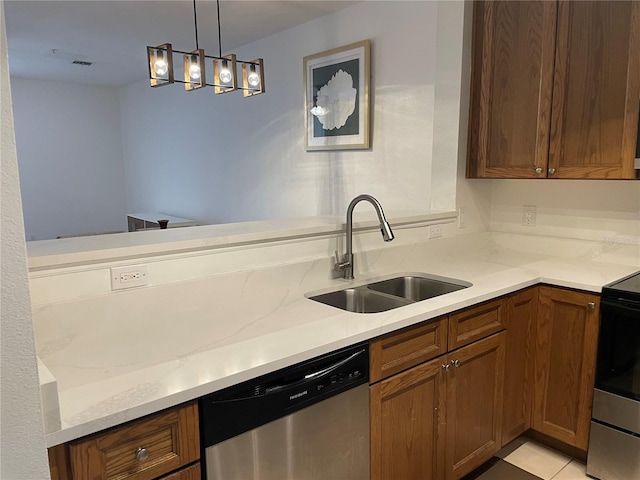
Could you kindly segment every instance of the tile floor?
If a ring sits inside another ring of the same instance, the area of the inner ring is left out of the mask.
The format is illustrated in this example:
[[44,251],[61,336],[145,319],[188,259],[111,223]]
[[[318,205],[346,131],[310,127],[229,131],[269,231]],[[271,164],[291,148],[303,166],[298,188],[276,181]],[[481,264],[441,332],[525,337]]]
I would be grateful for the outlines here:
[[494,458],[478,469],[467,476],[462,480],[594,480],[585,475],[585,464],[525,438],[521,438],[512,442],[496,454]]

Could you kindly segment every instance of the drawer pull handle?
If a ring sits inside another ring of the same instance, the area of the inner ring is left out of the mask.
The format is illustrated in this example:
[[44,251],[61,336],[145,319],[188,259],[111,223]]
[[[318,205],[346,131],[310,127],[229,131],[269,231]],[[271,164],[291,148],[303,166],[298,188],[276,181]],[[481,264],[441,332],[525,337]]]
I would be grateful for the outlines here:
[[144,448],[138,448],[136,451],[136,457],[138,461],[142,462],[148,459],[149,455],[148,449]]
[[442,368],[446,371],[449,371],[450,367],[450,365],[448,364],[442,364]]
[[460,361],[456,359],[457,360],[451,360],[451,364],[457,368],[459,368],[460,364]]
[[590,310],[594,310],[595,308],[595,302],[590,302],[588,303],[588,307]]
[[542,173],[543,169],[541,167],[537,167],[535,170],[535,173],[539,175],[540,174]]

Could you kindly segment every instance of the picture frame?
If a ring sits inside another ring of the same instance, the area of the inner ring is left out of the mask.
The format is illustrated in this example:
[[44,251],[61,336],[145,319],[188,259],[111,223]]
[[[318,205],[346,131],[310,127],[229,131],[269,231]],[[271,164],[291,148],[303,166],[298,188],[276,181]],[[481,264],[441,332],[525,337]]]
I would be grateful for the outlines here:
[[366,40],[307,56],[303,58],[305,101],[305,145],[307,151],[328,150],[369,149],[370,143],[370,40]]

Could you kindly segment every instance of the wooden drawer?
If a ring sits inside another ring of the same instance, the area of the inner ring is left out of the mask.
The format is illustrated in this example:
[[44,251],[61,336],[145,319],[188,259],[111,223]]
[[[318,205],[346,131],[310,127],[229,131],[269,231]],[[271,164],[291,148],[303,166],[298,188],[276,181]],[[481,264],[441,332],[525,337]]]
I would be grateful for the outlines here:
[[163,477],[158,480],[201,480],[201,476],[200,463],[196,464]]
[[497,332],[505,328],[506,322],[507,298],[504,297],[499,299],[481,304],[451,315],[450,314],[449,321],[448,348],[450,351],[468,344]]
[[370,382],[373,383],[445,353],[447,349],[447,317],[442,317],[435,320],[386,335],[372,341],[370,345]]
[[[74,479],[101,480],[150,480],[164,475],[199,459],[199,433],[197,403],[193,402],[184,406],[162,412],[128,424],[110,429],[69,445],[69,451],[72,475]],[[137,452],[140,447],[148,450],[148,458],[138,461]],[[170,479],[191,479],[191,476],[170,477]]]

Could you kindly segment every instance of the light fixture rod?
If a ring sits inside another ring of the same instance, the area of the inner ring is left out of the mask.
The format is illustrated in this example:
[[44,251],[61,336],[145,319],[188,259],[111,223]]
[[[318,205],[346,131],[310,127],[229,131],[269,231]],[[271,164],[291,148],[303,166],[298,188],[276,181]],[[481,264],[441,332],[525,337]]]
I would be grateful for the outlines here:
[[[224,86],[224,85],[212,83],[204,83],[204,86],[213,87]],[[183,80],[176,79],[175,78],[174,83],[186,84],[190,83]],[[253,91],[254,89],[249,88],[245,88],[241,86],[237,86],[237,90],[241,90]]]
[[196,50],[200,49],[199,48],[198,35],[197,18],[196,1],[197,0],[193,0],[194,20],[195,42],[196,40]]
[[218,31],[219,51],[219,57],[222,57],[221,38],[221,32],[220,11],[220,4],[219,0],[216,0],[217,6],[217,21]]
[[[251,65],[255,65],[257,67],[258,63],[250,61],[236,60],[236,63],[246,64]],[[205,54],[204,57],[210,59],[225,60],[225,58],[223,57],[219,57]],[[171,49],[173,53],[184,54],[191,54],[194,52],[188,52],[175,49]],[[159,50],[163,50],[165,49],[161,49]]]

